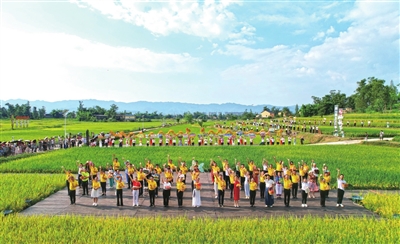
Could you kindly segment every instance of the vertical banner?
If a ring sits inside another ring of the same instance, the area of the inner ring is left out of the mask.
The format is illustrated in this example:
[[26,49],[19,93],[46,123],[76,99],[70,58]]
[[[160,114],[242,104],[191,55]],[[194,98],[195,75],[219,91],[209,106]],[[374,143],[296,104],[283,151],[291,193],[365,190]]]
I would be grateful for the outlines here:
[[334,108],[334,136],[338,136],[338,112],[339,108],[338,110],[338,105],[335,105]]
[[342,137],[344,137],[343,124],[343,117],[344,119],[343,112],[343,108],[339,108],[338,117],[339,130],[340,132]]

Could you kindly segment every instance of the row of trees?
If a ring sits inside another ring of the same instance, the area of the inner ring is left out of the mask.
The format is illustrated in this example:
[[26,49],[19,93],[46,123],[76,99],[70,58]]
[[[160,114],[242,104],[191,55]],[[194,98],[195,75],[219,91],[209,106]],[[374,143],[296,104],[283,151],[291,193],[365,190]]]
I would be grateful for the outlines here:
[[33,109],[30,105],[29,101],[27,101],[27,103],[21,105],[17,104],[13,105],[14,104],[6,103],[4,107],[0,105],[0,118],[9,118],[12,116],[10,115],[19,116],[28,116],[33,119],[40,119],[45,117],[46,115],[46,110],[44,106],[40,108],[35,107],[34,105]]
[[312,96],[313,102],[312,104],[303,104],[299,111],[300,115],[305,117],[314,116],[320,116],[332,114],[334,113],[334,105],[339,105],[340,108],[350,109],[356,112],[383,112],[387,110],[398,109],[400,108],[400,95],[397,88],[400,84],[394,85],[392,80],[389,85],[385,85],[385,80],[380,79],[373,77],[371,77],[357,82],[358,86],[354,94],[350,96],[335,90],[331,90],[330,93],[321,98],[320,97]]

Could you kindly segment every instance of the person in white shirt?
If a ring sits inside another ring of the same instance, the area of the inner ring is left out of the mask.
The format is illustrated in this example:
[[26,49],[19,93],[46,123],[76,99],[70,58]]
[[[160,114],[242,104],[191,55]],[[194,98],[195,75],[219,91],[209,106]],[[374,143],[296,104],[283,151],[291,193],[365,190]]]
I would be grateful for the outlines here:
[[308,194],[310,190],[308,180],[307,182],[307,178],[303,178],[303,181],[301,186],[302,194],[302,207],[307,207],[307,200]]
[[164,207],[168,207],[169,203],[170,194],[171,188],[171,183],[166,179],[164,179],[163,186],[163,203]]
[[347,184],[345,180],[344,179],[344,175],[342,174],[340,174],[340,170],[338,168],[337,171],[337,186],[338,190],[337,195],[337,203],[336,207],[344,207],[344,205],[342,203],[343,198],[345,190],[345,189],[347,186]]

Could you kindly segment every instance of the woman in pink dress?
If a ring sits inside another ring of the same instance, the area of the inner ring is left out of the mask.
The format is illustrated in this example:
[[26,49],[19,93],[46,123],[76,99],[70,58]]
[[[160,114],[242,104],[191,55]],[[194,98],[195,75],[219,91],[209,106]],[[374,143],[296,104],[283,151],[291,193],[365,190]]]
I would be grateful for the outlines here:
[[234,207],[239,207],[240,193],[241,185],[240,180],[238,176],[235,176],[234,186],[233,193],[234,197],[233,195],[234,201]]
[[310,173],[308,178],[308,182],[310,191],[308,195],[309,198],[315,198],[315,192],[318,192],[319,191],[318,184],[317,186],[316,181],[317,179],[313,173]]

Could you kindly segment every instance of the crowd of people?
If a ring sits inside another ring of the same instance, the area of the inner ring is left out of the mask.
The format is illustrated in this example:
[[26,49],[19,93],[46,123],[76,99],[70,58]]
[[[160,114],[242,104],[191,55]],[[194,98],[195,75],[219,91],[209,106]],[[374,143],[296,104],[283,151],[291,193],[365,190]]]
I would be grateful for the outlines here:
[[[183,194],[190,189],[193,207],[200,207],[202,203],[201,195],[203,183],[200,178],[200,172],[198,164],[194,157],[190,168],[180,157],[175,164],[168,155],[166,164],[161,165],[152,163],[150,159],[145,159],[145,164],[134,165],[128,159],[121,164],[113,154],[112,163],[104,168],[96,166],[94,162],[88,161],[84,164],[78,162],[78,174],[77,179],[71,171],[63,168],[66,175],[66,184],[71,205],[76,204],[76,188],[81,188],[82,196],[89,196],[93,198],[93,206],[98,206],[99,197],[107,197],[107,183],[116,196],[116,206],[123,206],[123,189],[127,189],[132,192],[132,206],[139,207],[139,197],[143,197],[146,191],[149,197],[149,207],[155,207],[155,198],[162,194],[164,207],[169,207],[169,201],[174,187],[179,209],[183,207]],[[331,173],[326,164],[320,170],[312,159],[310,166],[303,160],[296,164],[288,158],[287,163],[275,158],[272,164],[263,158],[262,167],[257,167],[253,160],[248,160],[245,164],[235,160],[234,164],[230,164],[226,159],[222,160],[219,156],[220,164],[212,159],[210,161],[210,180],[213,186],[212,190],[220,208],[224,207],[226,198],[232,199],[234,207],[239,208],[242,192],[251,207],[255,207],[255,201],[259,191],[259,198],[264,199],[265,207],[273,208],[276,199],[283,198],[283,202],[286,207],[290,207],[290,199],[297,199],[300,194],[302,200],[301,207],[308,207],[307,203],[308,199],[317,197],[319,191],[320,205],[324,208],[332,185]],[[344,175],[337,168],[337,207],[344,207],[343,202],[344,191],[348,185],[344,179]],[[92,191],[89,195],[89,183]],[[124,172],[122,172],[122,166],[124,166]],[[190,176],[190,186],[188,180]]]

